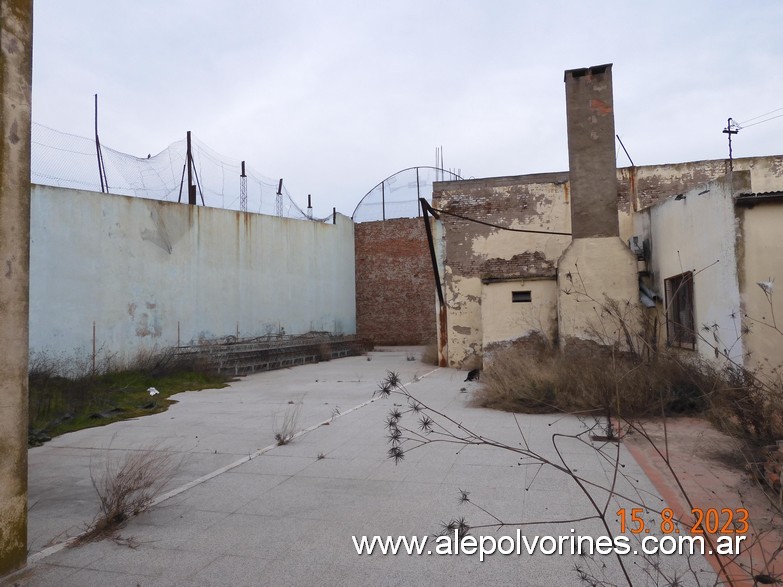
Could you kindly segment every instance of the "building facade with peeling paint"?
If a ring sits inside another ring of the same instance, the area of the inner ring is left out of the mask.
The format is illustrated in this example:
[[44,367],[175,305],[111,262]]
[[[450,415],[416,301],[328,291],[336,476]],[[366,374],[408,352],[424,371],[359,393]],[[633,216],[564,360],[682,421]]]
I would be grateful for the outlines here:
[[[753,365],[777,366],[780,352],[766,342],[769,333],[781,334],[774,322],[760,322],[769,332],[755,335],[744,315],[749,309],[764,317],[761,301],[767,302],[772,315],[772,275],[782,268],[766,261],[783,257],[783,247],[771,241],[778,232],[765,214],[749,213],[757,205],[772,206],[771,198],[741,199],[783,189],[783,156],[709,161],[615,169],[612,65],[608,64],[565,71],[569,161],[569,172],[436,183],[433,187],[433,211],[439,241],[431,247],[439,258],[435,264],[443,278],[439,288],[439,351],[441,364],[464,368],[476,368],[494,348],[536,336],[562,346],[588,341],[632,351],[638,339],[675,346],[708,358],[731,361],[743,367],[754,353]],[[767,283],[763,301],[747,289],[754,283]],[[683,193],[712,181],[700,194],[714,194],[704,199]],[[653,323],[666,325],[665,333],[645,326],[656,310],[660,315]],[[679,203],[690,198],[693,204],[685,209]],[[736,202],[752,202],[754,206],[736,206]]]
[[[781,362],[781,339],[775,343],[770,315],[783,316],[783,302],[767,295],[759,285],[783,274],[783,247],[778,238],[783,220],[783,199],[774,195],[783,190],[783,155],[734,159],[734,189],[725,187],[731,168],[728,160],[714,160],[616,169],[619,239],[638,256],[637,272],[659,297],[658,310],[661,315],[660,343],[668,344],[666,328],[666,280],[689,271],[695,272],[696,324],[714,343],[714,334],[729,356],[749,366],[762,364],[771,367]],[[559,339],[567,313],[558,319],[558,294],[570,285],[558,279],[558,264],[571,239],[571,187],[568,172],[435,183],[432,207],[443,211],[436,222],[440,236],[438,244],[446,304],[447,360],[450,366],[468,368],[481,364],[487,351],[540,333],[553,342]],[[705,340],[695,347],[706,358],[714,356],[714,349]],[[618,293],[611,290],[588,293],[613,297]],[[720,258],[720,267],[705,268]]]
[[662,200],[637,214],[635,218],[639,233],[647,244],[647,278],[660,300],[656,306],[660,323],[659,342],[684,352],[696,351],[703,359],[720,364],[728,362],[770,376],[780,373],[783,363],[783,331],[775,316],[783,316],[783,298],[775,292],[775,277],[783,274],[783,245],[778,237],[783,220],[783,181],[778,177],[778,191],[766,191],[775,186],[768,176],[754,183],[751,171],[735,171],[728,175],[673,197]]

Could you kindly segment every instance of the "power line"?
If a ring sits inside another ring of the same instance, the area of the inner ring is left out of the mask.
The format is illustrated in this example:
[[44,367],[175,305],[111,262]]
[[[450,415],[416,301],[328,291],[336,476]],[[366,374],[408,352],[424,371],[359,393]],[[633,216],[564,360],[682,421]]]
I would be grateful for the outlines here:
[[568,232],[549,231],[529,229],[520,229],[503,226],[495,224],[485,221],[461,215],[456,213],[441,209],[435,208],[425,200],[422,198],[421,203],[425,208],[431,212],[448,215],[467,221],[507,231],[523,233],[542,234],[550,235],[571,236],[572,233]]
[[[767,116],[776,112],[783,111],[783,107],[774,110],[766,113],[746,120],[738,123],[737,124],[741,126],[746,124],[747,123],[757,119],[760,118]],[[774,117],[772,118],[776,118],[778,117]]]
[[773,120],[779,118],[783,117],[783,113],[779,115],[775,116],[747,125],[737,124],[738,129],[743,129],[747,128]]

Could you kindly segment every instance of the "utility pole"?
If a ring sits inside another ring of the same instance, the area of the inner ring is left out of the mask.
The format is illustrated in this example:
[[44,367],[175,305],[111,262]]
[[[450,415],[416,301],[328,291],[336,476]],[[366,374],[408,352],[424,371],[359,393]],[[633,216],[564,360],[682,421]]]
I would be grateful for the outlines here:
[[732,118],[728,118],[727,127],[723,131],[723,133],[728,135],[729,161],[730,167],[730,171],[733,172],[733,163],[732,140],[732,135],[738,134],[740,128]]

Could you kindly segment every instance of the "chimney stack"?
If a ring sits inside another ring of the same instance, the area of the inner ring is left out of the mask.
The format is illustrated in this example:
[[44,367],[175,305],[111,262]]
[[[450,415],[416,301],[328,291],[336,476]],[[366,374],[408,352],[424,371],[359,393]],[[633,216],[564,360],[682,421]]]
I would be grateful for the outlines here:
[[[611,64],[565,71],[570,179],[572,241],[558,261],[558,333],[561,346],[586,342],[602,344],[613,341],[626,351],[630,350],[626,333],[641,331],[639,304],[639,283],[636,257],[620,238],[618,211]],[[596,305],[616,303],[628,311],[623,322],[608,319],[596,325]]]
[[606,64],[586,68],[567,70],[565,74],[569,163],[570,173],[572,238],[606,237],[619,236],[615,148],[615,137],[612,84],[612,64]]

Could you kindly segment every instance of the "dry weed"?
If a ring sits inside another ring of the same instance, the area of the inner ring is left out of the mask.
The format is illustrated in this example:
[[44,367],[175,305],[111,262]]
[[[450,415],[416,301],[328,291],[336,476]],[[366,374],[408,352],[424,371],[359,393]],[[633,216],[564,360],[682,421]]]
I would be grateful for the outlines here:
[[707,394],[721,384],[720,376],[715,370],[701,364],[684,364],[673,357],[660,353],[648,360],[641,360],[638,356],[618,353],[596,344],[570,344],[563,351],[537,339],[495,351],[485,370],[482,388],[477,392],[476,401],[479,405],[512,411],[539,413],[556,412],[580,413],[593,412],[606,412],[608,406],[617,417],[629,418],[701,412],[706,406]]
[[104,467],[99,472],[91,466],[91,480],[99,499],[100,511],[75,543],[77,545],[115,536],[117,531],[132,517],[146,510],[157,496],[161,494],[163,488],[173,477],[179,465],[175,460],[172,452],[158,448],[145,447],[141,449],[124,452],[120,458],[113,453],[108,456]]
[[301,401],[287,405],[282,418],[276,425],[275,432],[275,437],[277,444],[281,446],[287,444],[292,440],[298,429],[300,415],[302,403]]

